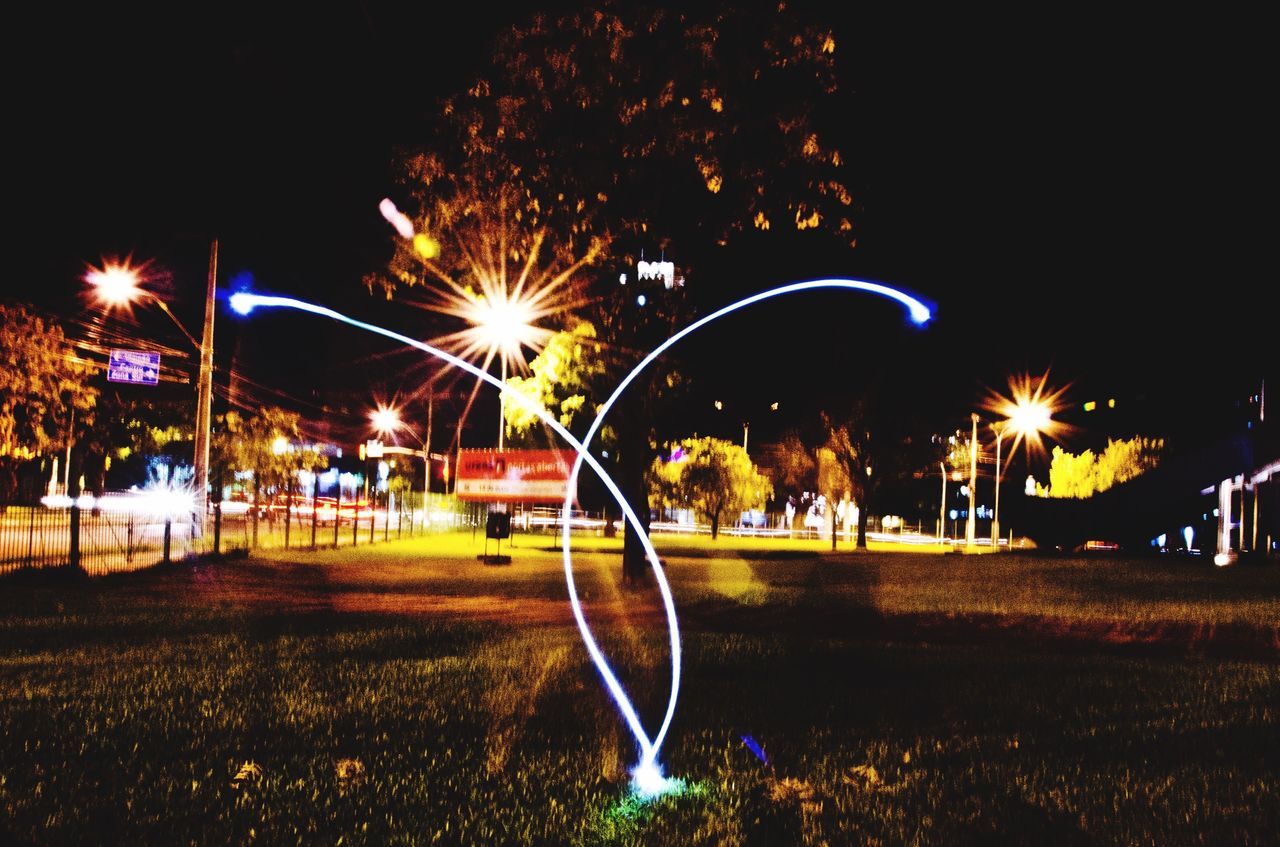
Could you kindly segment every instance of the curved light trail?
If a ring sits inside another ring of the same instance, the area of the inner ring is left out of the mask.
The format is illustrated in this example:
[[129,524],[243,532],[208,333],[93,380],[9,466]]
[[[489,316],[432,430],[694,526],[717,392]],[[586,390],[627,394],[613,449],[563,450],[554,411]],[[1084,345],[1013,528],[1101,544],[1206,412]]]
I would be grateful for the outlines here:
[[[566,581],[575,618],[587,648],[620,708],[624,712],[642,749],[641,761],[632,774],[638,787],[645,795],[661,794],[667,787],[667,781],[662,775],[656,759],[657,753],[669,730],[675,711],[681,673],[681,647],[673,598],[669,586],[647,534],[637,527],[637,533],[650,559],[666,612],[669,630],[672,679],[668,704],[660,729],[651,742],[633,719],[635,712],[595,641],[583,613],[574,583],[568,532],[564,534],[562,545]],[[930,308],[918,299],[900,290],[878,283],[842,278],[831,278],[788,284],[753,295],[726,306],[696,321],[674,334],[648,354],[619,384],[611,395],[599,408],[596,416],[584,437],[570,476],[567,492],[573,492],[584,458],[600,473],[586,449],[603,424],[604,418],[621,395],[645,368],[676,343],[693,332],[722,317],[750,305],[779,296],[818,289],[845,289],[878,294],[900,302],[908,308],[912,321],[921,326],[933,317]],[[563,509],[563,525],[568,526],[572,505],[571,494],[567,493]]]
[[[326,317],[406,344],[443,360],[502,390],[507,390],[501,381],[467,361],[431,345],[385,328],[355,319],[328,308],[291,298],[239,292],[228,298],[232,309],[245,316],[258,307],[295,309]],[[641,764],[633,773],[642,794],[660,794],[667,784],[659,774],[656,781],[647,777],[656,758],[656,748],[649,739],[626,693],[590,634],[577,594],[570,581],[571,605],[589,652],[641,749]],[[658,574],[662,573],[657,554],[633,510],[612,479],[580,442],[545,409],[519,392],[511,392],[514,397],[572,446],[579,456],[574,465],[575,476],[584,460],[597,473],[640,538],[652,566]],[[678,650],[679,639],[675,629],[674,606],[665,580],[660,577],[673,635],[672,639]],[[674,660],[678,673],[678,654]]]
[[[583,462],[592,468],[621,508],[625,519],[636,532],[653,569],[667,617],[672,668],[671,685],[667,708],[658,733],[650,740],[626,692],[596,642],[584,615],[573,576],[569,532],[563,532],[562,549],[566,582],[573,614],[586,648],[640,748],[640,761],[632,773],[634,786],[643,796],[654,796],[669,790],[674,782],[664,777],[657,762],[657,753],[671,726],[679,691],[682,652],[673,597],[663,569],[651,541],[635,513],[610,476],[590,454],[588,446],[619,397],[649,364],[680,340],[717,319],[752,304],[780,296],[815,289],[847,289],[879,294],[906,305],[913,321],[921,325],[931,319],[931,311],[923,302],[897,289],[877,283],[842,278],[817,280],[784,285],[740,300],[699,319],[670,337],[650,353],[622,380],[599,410],[583,440],[578,441],[545,409],[519,392],[511,392],[515,398],[573,447],[577,455],[571,472],[568,492],[574,491]],[[246,315],[257,307],[293,308],[333,319],[414,347],[462,369],[503,391],[504,383],[465,360],[416,339],[347,316],[328,308],[290,298],[240,292],[229,298],[233,310]],[[572,510],[572,495],[567,493],[563,511],[565,528]]]

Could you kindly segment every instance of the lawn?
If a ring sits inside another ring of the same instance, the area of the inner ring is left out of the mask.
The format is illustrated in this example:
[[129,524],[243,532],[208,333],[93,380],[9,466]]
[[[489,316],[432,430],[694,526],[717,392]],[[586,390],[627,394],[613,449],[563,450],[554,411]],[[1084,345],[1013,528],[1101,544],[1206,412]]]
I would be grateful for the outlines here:
[[[176,569],[87,582],[0,582],[0,842],[22,844],[721,844],[1269,843],[1280,828],[1280,643],[1261,651],[1280,618],[1280,568],[1211,569],[1206,561],[823,553],[821,543],[681,540],[660,545],[685,618],[686,665],[679,711],[662,759],[686,790],[646,805],[628,796],[634,746],[604,693],[566,613],[559,558],[549,537],[518,537],[510,568],[480,566],[469,535]],[[650,591],[618,589],[612,542],[595,541],[578,560],[579,581],[606,648],[652,724],[666,703],[666,635]],[[1180,635],[1216,627],[1254,632],[1248,650],[1229,640],[1216,652]],[[1126,622],[1156,638],[1136,641],[1108,637]],[[763,746],[768,765],[747,748],[744,734]],[[990,624],[1018,619],[1020,630]]]

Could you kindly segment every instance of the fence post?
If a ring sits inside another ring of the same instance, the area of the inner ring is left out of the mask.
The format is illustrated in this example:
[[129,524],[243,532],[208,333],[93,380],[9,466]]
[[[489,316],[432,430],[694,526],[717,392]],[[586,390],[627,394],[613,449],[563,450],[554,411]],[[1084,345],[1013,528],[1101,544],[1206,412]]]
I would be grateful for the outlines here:
[[37,505],[33,505],[29,510],[29,523],[28,550],[25,564],[29,567],[33,567],[34,549],[34,540],[35,520]]
[[313,504],[311,530],[311,548],[313,551],[316,547],[316,538],[317,518],[319,487],[319,474],[313,470]]
[[259,474],[255,469],[253,478],[254,490],[252,508],[252,532],[251,549],[257,549],[258,543],[260,497]]
[[213,555],[215,558],[220,556],[221,519],[221,500],[214,502],[214,532]]
[[172,521],[171,516],[166,515],[164,524],[163,547],[163,556],[162,560],[165,565],[171,563],[171,533]]
[[286,481],[285,512],[285,522],[284,547],[287,551],[290,542],[291,520],[293,500],[293,481],[291,472]]
[[339,545],[339,530],[340,518],[341,496],[342,496],[340,475],[339,473],[335,502],[334,526],[333,539],[333,545],[336,550]]
[[359,516],[359,507],[360,503],[358,491],[354,492],[355,498],[353,512],[353,547],[358,545],[358,534],[359,528],[358,524]]
[[78,490],[72,497],[70,508],[68,566],[75,569],[81,568],[80,543],[80,532],[81,516],[78,504]]
[[134,528],[134,518],[132,513],[130,513],[127,522],[126,547],[126,563],[131,564],[133,560],[134,544],[133,546]]

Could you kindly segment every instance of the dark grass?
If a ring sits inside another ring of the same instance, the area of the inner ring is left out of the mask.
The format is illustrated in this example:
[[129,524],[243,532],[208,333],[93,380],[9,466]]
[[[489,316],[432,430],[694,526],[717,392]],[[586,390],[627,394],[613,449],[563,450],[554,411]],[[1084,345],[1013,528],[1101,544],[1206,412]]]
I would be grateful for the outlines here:
[[[0,617],[0,842],[18,844],[863,844],[1271,844],[1280,826],[1280,670],[1274,662],[1054,651],[1017,643],[921,644],[817,635],[800,621],[778,631],[689,631],[683,697],[663,761],[689,784],[686,793],[646,805],[628,801],[627,772],[635,754],[572,629],[394,615],[325,612],[193,601],[181,593],[182,573],[71,587],[5,588]],[[675,564],[677,589],[741,601],[745,610],[847,608],[922,583],[934,561],[882,561],[836,570],[755,561],[725,564],[727,589],[704,575],[715,563]],[[665,704],[665,634],[612,625],[602,635],[652,721]],[[1092,581],[1084,565],[1023,563],[1038,586],[1063,579],[1073,592],[1094,591],[1082,612],[1139,601],[1104,596],[1108,585],[1164,584],[1182,573],[1114,572]],[[552,594],[528,563],[511,577],[525,598]],[[762,765],[740,740],[747,733],[764,746],[773,766]],[[352,578],[362,589],[377,581],[372,557]],[[458,580],[476,591],[501,588],[470,572]],[[261,766],[262,775],[231,784],[246,760]],[[338,762],[358,759],[364,774],[341,779]],[[1016,563],[982,559],[959,567],[993,566],[1014,574]],[[383,580],[395,585],[438,577],[392,573]],[[1221,616],[1235,600],[1221,596],[1204,607]],[[1169,609],[1203,608],[1183,595]]]

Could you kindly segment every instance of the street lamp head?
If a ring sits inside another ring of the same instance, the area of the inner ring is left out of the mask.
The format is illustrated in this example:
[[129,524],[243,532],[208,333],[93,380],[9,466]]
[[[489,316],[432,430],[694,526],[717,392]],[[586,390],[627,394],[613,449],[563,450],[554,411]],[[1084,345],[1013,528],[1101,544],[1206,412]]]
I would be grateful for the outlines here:
[[127,306],[135,302],[147,293],[140,285],[141,269],[132,267],[127,259],[124,263],[106,262],[102,268],[90,268],[84,277],[85,281],[93,286],[93,293],[101,302],[108,306],[119,307]]
[[1048,372],[1038,378],[1025,374],[1014,376],[1009,379],[1010,393],[1008,397],[992,390],[984,404],[985,409],[1001,415],[1003,419],[992,426],[998,437],[1012,433],[1014,440],[1011,456],[1024,441],[1028,448],[1040,454],[1044,453],[1042,436],[1057,439],[1070,428],[1053,418],[1054,413],[1063,407],[1061,399],[1068,386],[1054,389],[1048,386]]
[[532,324],[536,317],[529,303],[516,298],[493,297],[482,299],[475,304],[469,319],[477,328],[486,346],[508,356],[518,353],[521,347],[537,336],[536,328]]
[[401,428],[402,424],[399,411],[392,407],[380,406],[370,413],[370,419],[375,430],[381,435],[392,434]]
[[1007,416],[1006,426],[1010,427],[1017,433],[1025,436],[1035,433],[1044,433],[1052,427],[1052,407],[1046,402],[1038,398],[1018,397],[1006,410]]

